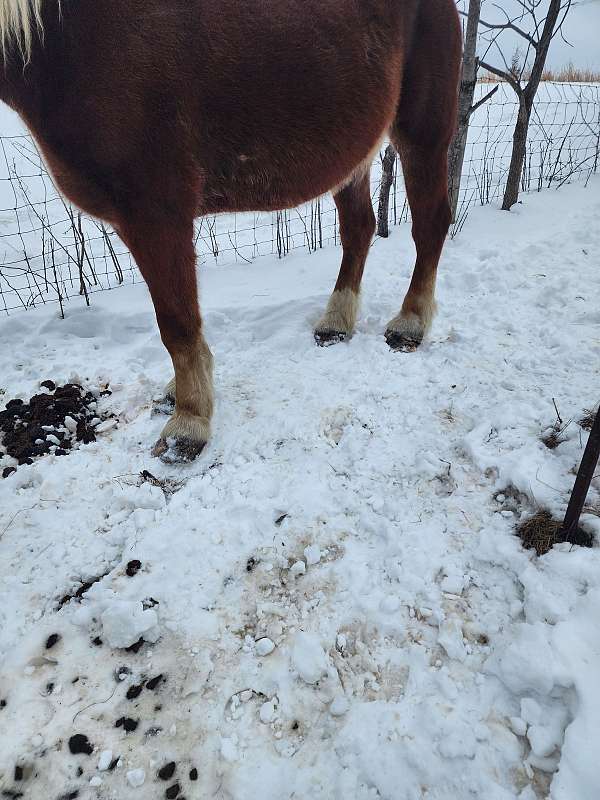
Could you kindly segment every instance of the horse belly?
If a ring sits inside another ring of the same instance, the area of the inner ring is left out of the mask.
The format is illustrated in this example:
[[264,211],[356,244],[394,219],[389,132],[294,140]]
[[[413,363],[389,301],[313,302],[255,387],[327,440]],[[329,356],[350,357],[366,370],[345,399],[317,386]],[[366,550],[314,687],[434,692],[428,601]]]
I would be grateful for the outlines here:
[[353,173],[369,162],[393,121],[399,100],[402,77],[402,55],[400,43],[371,49],[369,34],[348,36],[344,47],[290,48],[294,52],[302,51],[302,58],[290,58],[287,48],[265,47],[260,67],[246,60],[220,75],[219,91],[202,97],[198,158],[201,180],[200,212],[207,213],[226,211],[270,210],[292,207],[343,185]]
[[279,158],[276,163],[258,162],[244,153],[235,154],[222,161],[219,170],[204,172],[200,182],[201,190],[199,214],[218,213],[228,211],[272,211],[294,207],[342,186],[350,180],[353,174],[370,165],[384,131],[368,145],[359,149],[352,147],[335,158],[323,148],[302,159],[296,158],[294,152],[290,152],[288,160]]

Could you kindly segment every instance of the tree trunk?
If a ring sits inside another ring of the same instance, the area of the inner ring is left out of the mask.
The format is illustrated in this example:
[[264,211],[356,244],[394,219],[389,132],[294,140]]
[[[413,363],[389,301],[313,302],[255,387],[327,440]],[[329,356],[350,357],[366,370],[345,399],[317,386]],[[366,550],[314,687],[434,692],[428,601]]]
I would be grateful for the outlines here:
[[502,210],[509,211],[518,200],[521,180],[526,153],[528,133],[531,111],[527,104],[525,96],[521,93],[519,97],[519,111],[513,137],[513,144],[511,160],[502,205]]
[[461,80],[459,94],[458,120],[457,129],[449,151],[449,194],[453,223],[456,218],[469,124],[477,78],[478,62],[476,55],[478,30],[481,8],[481,0],[470,0],[466,33],[465,37]]
[[389,237],[389,225],[388,221],[389,211],[389,202],[390,190],[393,183],[394,169],[396,158],[396,153],[392,145],[388,145],[386,149],[382,163],[382,176],[379,197],[377,220],[377,235],[384,238]]
[[507,182],[502,205],[502,210],[509,210],[518,200],[521,180],[526,151],[528,128],[535,97],[540,83],[548,52],[561,12],[563,0],[550,0],[548,11],[540,38],[535,48],[536,53],[529,80],[524,89],[519,85],[512,85],[519,97],[520,108],[513,138],[513,149]]

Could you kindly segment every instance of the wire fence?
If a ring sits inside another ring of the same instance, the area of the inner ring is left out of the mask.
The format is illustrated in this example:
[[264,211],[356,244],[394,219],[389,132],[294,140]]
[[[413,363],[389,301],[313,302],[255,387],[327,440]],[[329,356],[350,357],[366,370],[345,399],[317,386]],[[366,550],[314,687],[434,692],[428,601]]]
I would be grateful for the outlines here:
[[[0,138],[0,313],[30,308],[49,303],[58,303],[62,313],[67,299],[81,296],[88,304],[93,293],[142,280],[129,251],[110,228],[75,209],[59,195],[31,138],[26,134]],[[600,84],[545,83],[540,86],[530,128],[522,191],[531,191],[560,186],[569,181],[587,181],[600,165]],[[274,254],[280,258],[301,247],[310,252],[338,243],[337,211],[331,198],[326,196],[294,209],[274,213],[226,214],[202,218],[195,227],[196,247],[200,265],[210,262],[224,266]],[[461,232],[471,207],[497,201],[502,194],[510,160],[513,130],[518,109],[517,98],[507,84],[499,84],[496,94],[475,112],[471,121],[457,216],[451,235]],[[389,210],[390,225],[399,225],[411,219],[400,171],[395,171]],[[381,159],[376,159],[372,173],[372,196],[375,205],[381,176]],[[488,83],[477,88],[481,96],[489,90]]]

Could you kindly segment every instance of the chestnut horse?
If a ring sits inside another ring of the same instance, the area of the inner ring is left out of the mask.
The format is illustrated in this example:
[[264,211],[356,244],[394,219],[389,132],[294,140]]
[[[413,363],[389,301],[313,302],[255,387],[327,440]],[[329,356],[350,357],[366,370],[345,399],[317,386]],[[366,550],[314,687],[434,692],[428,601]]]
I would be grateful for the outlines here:
[[153,452],[166,459],[190,460],[201,452],[209,436],[213,411],[212,356],[204,338],[197,294],[193,225],[198,214],[290,208],[331,190],[339,215],[343,257],[337,284],[314,334],[318,344],[333,343],[353,334],[362,275],[375,224],[370,195],[369,168],[383,138],[388,135],[400,154],[412,217],[417,256],[413,277],[399,314],[388,325],[385,338],[393,349],[410,349],[419,344],[432,321],[437,266],[451,219],[447,195],[447,148],[454,132],[461,51],[460,27],[454,0],[0,0],[0,27],[5,67],[0,77],[0,98],[17,111],[30,129],[59,188],[77,207],[110,223],[130,249],[149,288],[163,342],[173,361],[175,376],[165,390],[176,406]]

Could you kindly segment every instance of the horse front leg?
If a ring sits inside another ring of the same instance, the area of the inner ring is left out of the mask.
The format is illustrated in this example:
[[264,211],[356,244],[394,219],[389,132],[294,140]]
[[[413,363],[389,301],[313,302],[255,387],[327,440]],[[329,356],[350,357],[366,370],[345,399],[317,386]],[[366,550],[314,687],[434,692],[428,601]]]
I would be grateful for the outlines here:
[[198,300],[193,237],[193,220],[183,224],[180,220],[162,219],[124,224],[120,231],[123,239],[129,247],[148,286],[153,302],[162,340],[172,359],[175,375],[167,388],[167,394],[174,393],[175,405],[173,412],[152,452],[168,463],[192,460],[202,452],[210,436],[210,425],[213,412],[213,362],[212,355],[203,335]]

